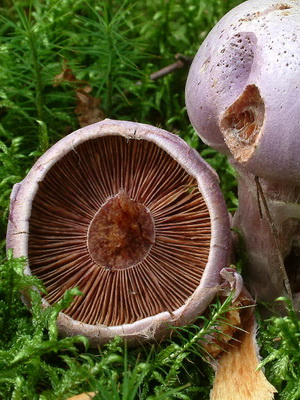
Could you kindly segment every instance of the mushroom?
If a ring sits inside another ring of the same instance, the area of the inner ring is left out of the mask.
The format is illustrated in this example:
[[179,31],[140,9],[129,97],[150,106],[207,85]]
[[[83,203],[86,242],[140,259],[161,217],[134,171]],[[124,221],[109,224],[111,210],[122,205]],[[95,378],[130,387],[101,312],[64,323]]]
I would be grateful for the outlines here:
[[[212,338],[211,352],[223,360],[220,348],[223,344],[230,347],[223,354],[232,356],[218,368],[211,399],[227,400],[226,393],[236,392],[239,400],[241,393],[252,391],[255,386],[260,387],[265,400],[273,398],[274,389],[267,381],[262,372],[256,370],[259,362],[256,345],[253,312],[243,313],[244,307],[253,303],[250,295],[245,291],[241,277],[232,269],[227,267],[230,256],[230,228],[228,212],[218,184],[218,177],[205,161],[179,137],[163,130],[146,125],[123,121],[106,120],[76,131],[58,142],[40,158],[23,181],[15,186],[12,193],[6,247],[13,248],[15,256],[26,256],[28,260],[26,272],[37,275],[45,283],[47,294],[43,300],[45,307],[58,301],[68,288],[79,287],[84,296],[77,296],[72,304],[58,316],[58,327],[62,335],[84,334],[93,346],[101,345],[119,334],[128,344],[137,344],[145,340],[158,339],[167,334],[171,327],[190,323],[205,310],[216,295],[225,297],[234,290],[233,312],[224,326],[222,338],[218,326]],[[251,382],[246,381],[236,390],[236,382],[241,375],[236,365],[247,358],[247,367],[252,370]],[[234,377],[225,391],[223,375],[230,368]],[[230,345],[228,337],[245,328],[244,336]],[[77,398],[93,397],[95,393],[83,394]],[[30,306],[29,296],[25,294],[24,301]]]
[[291,292],[300,292],[300,105],[300,2],[292,0],[282,2],[270,0],[250,0],[239,5],[224,16],[208,35],[197,53],[189,72],[186,88],[186,100],[187,110],[192,124],[204,142],[227,155],[229,160],[237,171],[239,204],[233,220],[233,226],[242,232],[248,256],[248,278],[256,292],[258,299],[265,301],[272,301],[279,296],[291,296]]
[[45,306],[59,301],[67,289],[78,287],[84,296],[76,296],[74,301],[58,318],[58,327],[62,335],[84,334],[94,346],[107,342],[116,335],[122,336],[129,344],[160,337],[173,325],[187,324],[203,312],[218,291],[221,282],[220,271],[229,263],[230,243],[230,223],[225,203],[219,187],[217,175],[199,155],[177,136],[161,129],[133,122],[105,120],[76,131],[59,141],[39,159],[23,181],[15,186],[12,193],[6,246],[13,249],[15,257],[24,256],[28,259],[27,273],[39,276],[48,291],[43,300]]

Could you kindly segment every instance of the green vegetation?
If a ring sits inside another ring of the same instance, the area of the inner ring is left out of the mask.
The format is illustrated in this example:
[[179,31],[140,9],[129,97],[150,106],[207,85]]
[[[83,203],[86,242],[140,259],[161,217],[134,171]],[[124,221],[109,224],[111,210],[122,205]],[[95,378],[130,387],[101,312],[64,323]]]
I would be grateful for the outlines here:
[[[69,292],[59,304],[42,311],[39,292],[31,290],[32,315],[19,299],[22,292],[35,285],[43,293],[42,282],[23,274],[25,260],[13,258],[12,253],[5,254],[5,235],[8,217],[9,197],[13,184],[22,180],[37,158],[57,140],[83,125],[95,122],[105,117],[142,122],[156,125],[178,134],[197,150],[219,172],[222,189],[230,211],[237,206],[235,176],[225,158],[201,143],[189,123],[184,104],[184,89],[189,62],[210,29],[228,11],[242,0],[146,0],[142,1],[102,0],[2,0],[0,7],[0,227],[1,252],[0,261],[0,397],[4,399],[62,399],[85,390],[98,391],[100,399],[208,399],[213,372],[205,361],[204,352],[196,340],[204,337],[229,308],[228,303],[212,305],[210,318],[199,317],[204,327],[190,326],[178,331],[179,335],[170,342],[147,345],[140,349],[125,349],[117,338],[101,350],[91,350],[83,337],[59,338],[55,322],[58,314],[77,293]],[[260,334],[267,375],[280,391],[279,399],[300,400],[299,383],[299,323],[293,308],[288,304],[289,315],[285,318],[273,317],[265,326],[262,322]],[[151,75],[182,59],[182,66],[160,77]]]
[[262,347],[264,359],[262,364],[267,370],[270,381],[275,385],[280,394],[279,398],[283,400],[295,400],[300,399],[300,386],[299,382],[300,362],[300,327],[299,312],[295,311],[289,299],[283,298],[277,300],[285,305],[287,310],[287,315],[284,317],[274,316],[267,320],[261,323],[261,336],[263,347]]
[[[189,399],[195,394],[197,398],[207,398],[213,373],[203,360],[205,352],[199,343],[204,342],[206,336],[212,333],[221,322],[226,324],[225,317],[230,308],[231,297],[221,304],[218,302],[210,307],[210,316],[199,316],[199,324],[177,329],[177,334],[174,339],[164,343],[148,344],[136,349],[126,349],[118,337],[102,349],[89,349],[85,337],[59,338],[56,325],[56,318],[78,292],[72,290],[56,305],[43,310],[41,306],[42,299],[38,291],[29,288],[33,285],[43,293],[43,286],[36,278],[23,274],[25,259],[14,259],[10,250],[7,259],[0,268],[0,397],[4,399],[65,399],[69,396],[84,391],[97,391],[99,399],[118,399],[122,400],[139,399],[157,400],[174,398]],[[20,293],[25,290],[30,292],[32,315],[20,300]]]

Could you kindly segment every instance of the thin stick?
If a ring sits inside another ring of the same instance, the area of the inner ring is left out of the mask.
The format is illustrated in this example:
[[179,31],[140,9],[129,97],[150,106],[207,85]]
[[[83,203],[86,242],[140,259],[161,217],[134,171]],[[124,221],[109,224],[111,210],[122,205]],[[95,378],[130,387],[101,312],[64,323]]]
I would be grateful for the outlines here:
[[280,262],[280,268],[282,272],[283,275],[284,285],[288,295],[292,301],[292,293],[288,276],[285,267],[282,255],[279,249],[278,234],[270,212],[269,209],[262,187],[259,181],[259,177],[255,176],[255,181],[257,189],[258,199],[260,212],[262,215],[261,210],[261,206],[260,201],[261,199],[262,203],[265,213],[267,221],[268,222],[273,236],[275,241],[276,249],[278,253]]
[[151,74],[150,77],[151,80],[157,80],[164,76],[168,75],[168,74],[173,72],[178,69],[182,68],[187,67],[192,63],[193,57],[191,57],[185,56],[181,54],[178,54],[174,57],[178,59],[179,60]]

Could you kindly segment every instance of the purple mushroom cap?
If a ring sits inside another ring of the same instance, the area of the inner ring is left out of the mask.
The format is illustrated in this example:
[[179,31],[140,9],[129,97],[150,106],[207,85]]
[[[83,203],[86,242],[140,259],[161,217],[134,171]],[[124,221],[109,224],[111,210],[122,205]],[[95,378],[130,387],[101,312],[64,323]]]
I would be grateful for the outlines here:
[[186,103],[190,120],[203,141],[238,162],[250,172],[258,176],[279,182],[300,183],[300,0],[289,0],[282,2],[270,0],[249,0],[239,5],[224,16],[211,31],[201,46],[191,66],[186,87]]
[[67,288],[78,287],[85,296],[77,296],[74,303],[58,317],[58,326],[63,335],[85,334],[93,345],[103,344],[118,334],[131,343],[162,336],[172,326],[189,323],[203,312],[217,292],[221,281],[220,270],[228,265],[230,249],[229,217],[216,174],[199,155],[177,136],[161,129],[133,122],[105,120],[74,132],[57,143],[38,160],[24,180],[15,186],[11,198],[11,206],[7,237],[7,247],[13,249],[15,257],[24,256],[28,258],[27,273],[37,275],[44,283],[48,292],[44,299],[44,306],[60,300]]

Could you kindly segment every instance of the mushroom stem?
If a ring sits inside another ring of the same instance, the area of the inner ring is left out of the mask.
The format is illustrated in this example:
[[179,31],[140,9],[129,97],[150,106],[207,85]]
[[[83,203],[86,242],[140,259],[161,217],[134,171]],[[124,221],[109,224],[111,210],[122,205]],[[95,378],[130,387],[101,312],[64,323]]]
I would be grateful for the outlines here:
[[224,353],[218,363],[214,384],[210,394],[210,400],[269,400],[274,398],[274,395],[277,391],[267,380],[263,372],[259,367],[259,358],[255,336],[256,336],[256,324],[253,312],[250,317],[243,326],[243,331],[239,339],[231,344],[230,350]]
[[86,393],[82,393],[78,395],[73,396],[67,399],[68,400],[89,400],[96,396],[97,393],[93,392],[90,392]]
[[256,338],[256,324],[254,312],[254,301],[248,291],[244,286],[242,277],[232,267],[222,269],[220,273],[223,281],[218,294],[221,301],[225,300],[233,291],[234,295],[230,308],[224,317],[223,324],[217,325],[212,333],[206,337],[207,342],[204,346],[205,350],[211,357],[211,364],[215,371],[215,377],[213,387],[210,394],[210,400],[273,400],[276,390],[267,380],[263,372],[259,366],[260,360]]
[[284,185],[256,177],[236,162],[231,162],[238,173],[239,189],[239,205],[233,220],[233,227],[239,229],[245,242],[248,259],[248,278],[260,299],[264,301],[271,301],[280,296],[292,297],[292,291],[288,276],[288,272],[294,268],[289,259],[291,252],[299,248],[300,222],[300,188],[288,184]]

